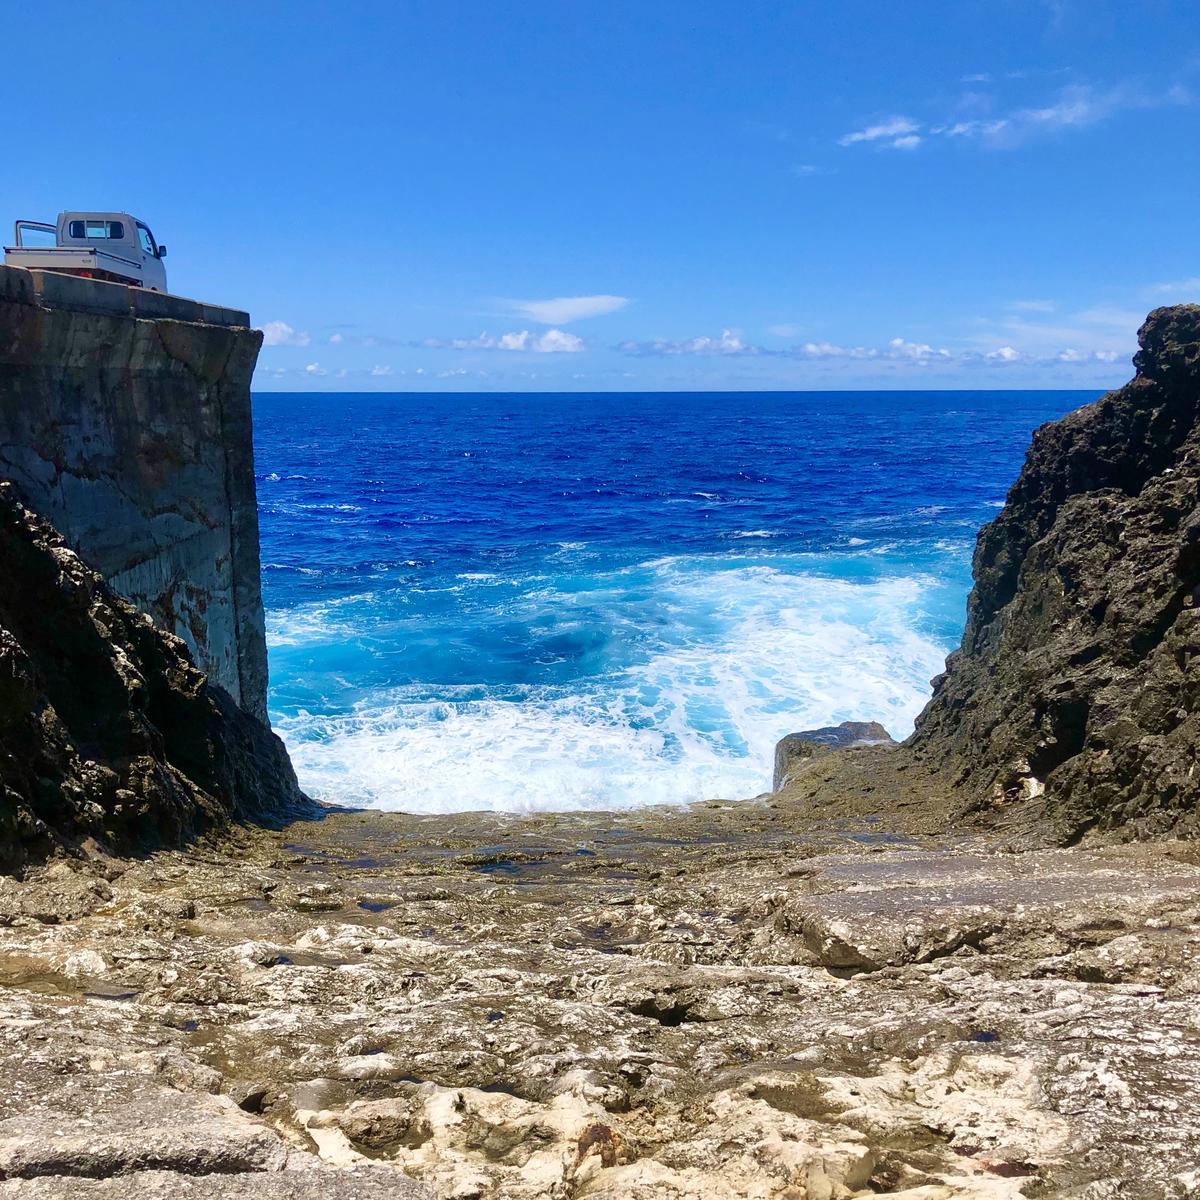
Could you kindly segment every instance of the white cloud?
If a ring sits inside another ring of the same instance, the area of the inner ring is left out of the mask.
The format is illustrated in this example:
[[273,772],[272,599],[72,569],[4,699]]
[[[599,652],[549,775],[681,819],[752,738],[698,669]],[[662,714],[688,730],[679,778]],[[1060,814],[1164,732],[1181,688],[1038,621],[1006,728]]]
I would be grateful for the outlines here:
[[1019,351],[1010,346],[1006,345],[987,353],[985,357],[990,361],[1008,363],[1019,361],[1022,356]]
[[371,377],[387,377],[393,375],[393,370],[391,366],[385,365],[376,365],[371,368],[370,373]]
[[909,359],[914,361],[923,362],[933,359],[948,359],[952,357],[949,351],[943,348],[935,349],[928,344],[908,342],[897,336],[889,342],[888,347],[889,354],[893,357]]
[[[931,137],[973,141],[992,149],[1012,148],[1039,137],[1088,128],[1124,111],[1190,105],[1196,100],[1187,88],[1175,84],[1164,91],[1150,92],[1135,84],[1123,84],[1104,89],[1082,84],[1073,84],[1062,88],[1048,104],[1017,109],[995,117],[963,119],[960,115],[924,127],[912,118],[896,117],[843,136],[837,141],[843,146],[862,144],[908,150],[916,149]],[[972,93],[963,98],[960,110],[990,106],[990,98],[982,94]],[[973,82],[989,82],[984,76],[968,77]]]
[[578,336],[556,329],[550,329],[534,340],[533,347],[537,353],[574,353],[584,350],[583,340]]
[[306,374],[310,376],[324,376],[328,372],[323,368],[317,362],[313,362],[306,365],[304,369]]
[[862,347],[845,347],[825,341],[821,342],[808,342],[792,348],[790,353],[800,357],[817,359],[832,358],[867,358],[879,356],[879,351]]
[[614,295],[593,295],[589,296],[561,297],[542,300],[528,300],[510,299],[502,301],[506,308],[516,314],[545,325],[559,325],[591,317],[606,315],[625,307],[629,302],[628,298]]
[[1150,94],[1127,84],[1101,91],[1088,85],[1071,85],[1062,89],[1054,101],[1044,106],[1019,109],[994,121],[966,123],[971,127],[962,131],[965,135],[979,137],[985,145],[995,148],[1012,148],[1040,136],[1089,128],[1123,111],[1192,104],[1193,97],[1184,88],[1172,87],[1165,92]]
[[844,135],[838,139],[838,145],[847,146],[863,143],[902,149],[910,149],[919,144],[921,138],[915,137],[920,131],[920,125],[911,119],[903,116],[896,116],[854,132]]
[[628,341],[620,344],[617,349],[631,354],[672,356],[676,355],[727,356],[756,355],[764,353],[762,348],[746,343],[739,334],[730,329],[724,329],[719,337],[701,336],[679,341],[656,339],[649,342]]
[[1194,276],[1186,279],[1154,285],[1150,290],[1151,294],[1165,296],[1188,297],[1194,301],[1200,294],[1200,276]]
[[882,122],[845,135],[839,139],[839,144],[845,145],[889,139],[916,132],[920,127],[917,123],[906,117],[894,117]]
[[288,346],[305,347],[309,345],[311,340],[309,333],[305,332],[298,332],[285,322],[276,320],[267,322],[262,328],[264,346]]
[[586,347],[582,338],[555,328],[540,334],[534,334],[527,330],[495,336],[485,332],[472,339],[439,339],[429,338],[418,344],[427,349],[497,350],[539,353],[574,353],[583,351]]
[[831,175],[836,173],[833,169],[824,167],[814,164],[796,164],[791,169],[791,173],[798,178],[808,178]]
[[344,341],[344,335],[340,333],[335,333],[330,336],[328,340],[330,345],[341,345]]
[[1012,311],[1018,312],[1049,313],[1055,311],[1056,305],[1054,300],[1033,299],[1012,301],[1007,307]]

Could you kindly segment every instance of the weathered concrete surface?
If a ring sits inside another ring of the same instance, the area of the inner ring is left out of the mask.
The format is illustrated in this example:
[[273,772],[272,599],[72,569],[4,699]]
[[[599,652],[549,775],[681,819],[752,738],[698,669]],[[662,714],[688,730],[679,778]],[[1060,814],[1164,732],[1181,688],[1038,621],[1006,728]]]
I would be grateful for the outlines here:
[[[1200,1185],[1200,873],[1195,846],[1183,843],[1013,853],[893,836],[871,820],[815,828],[799,808],[779,799],[678,810],[531,816],[339,814],[278,833],[242,831],[227,855],[162,854],[134,863],[106,861],[101,878],[65,861],[0,887],[0,1163],[27,1176],[0,1184],[0,1200],[144,1196],[405,1197],[414,1177],[444,1200],[842,1200],[870,1194],[917,1200],[1049,1198],[1183,1200]],[[100,1168],[128,1173],[104,1184],[81,1177]],[[897,751],[850,751],[865,763]]]
[[267,671],[261,597],[249,386],[262,334],[245,326],[245,314],[105,283],[0,266],[0,476],[15,481],[26,503],[51,522],[114,588],[186,642],[198,665],[248,711],[264,720]]

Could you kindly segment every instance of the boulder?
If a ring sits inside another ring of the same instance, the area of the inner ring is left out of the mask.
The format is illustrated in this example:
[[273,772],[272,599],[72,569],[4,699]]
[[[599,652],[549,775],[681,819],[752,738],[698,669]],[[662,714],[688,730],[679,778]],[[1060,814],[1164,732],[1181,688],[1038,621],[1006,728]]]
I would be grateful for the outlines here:
[[895,741],[879,722],[856,722],[848,721],[835,726],[829,726],[787,735],[776,744],[775,753],[772,791],[780,791],[799,767],[817,757],[839,750],[870,746],[895,745]]

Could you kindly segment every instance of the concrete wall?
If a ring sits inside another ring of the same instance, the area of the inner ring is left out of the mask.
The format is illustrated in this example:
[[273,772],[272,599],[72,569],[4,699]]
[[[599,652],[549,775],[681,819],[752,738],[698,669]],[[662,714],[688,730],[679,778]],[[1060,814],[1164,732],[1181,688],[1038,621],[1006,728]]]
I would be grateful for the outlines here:
[[198,665],[250,712],[265,720],[267,668],[262,606],[249,384],[262,339],[242,312],[101,282],[0,266],[0,476],[14,481],[26,503],[51,522],[116,589],[187,643]]

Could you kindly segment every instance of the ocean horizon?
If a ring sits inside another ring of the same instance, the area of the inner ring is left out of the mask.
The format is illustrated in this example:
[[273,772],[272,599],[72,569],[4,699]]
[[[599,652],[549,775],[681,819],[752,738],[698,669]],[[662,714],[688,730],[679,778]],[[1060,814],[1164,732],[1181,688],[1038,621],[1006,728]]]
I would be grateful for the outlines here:
[[1095,398],[1098,391],[930,391],[924,392],[254,393],[255,445],[271,679],[270,712],[307,792],[324,801],[413,812],[603,809],[753,796],[770,789],[773,744],[786,733],[849,719],[881,721],[898,739],[909,734],[948,652],[960,639],[976,531],[1001,507],[1035,427]]

